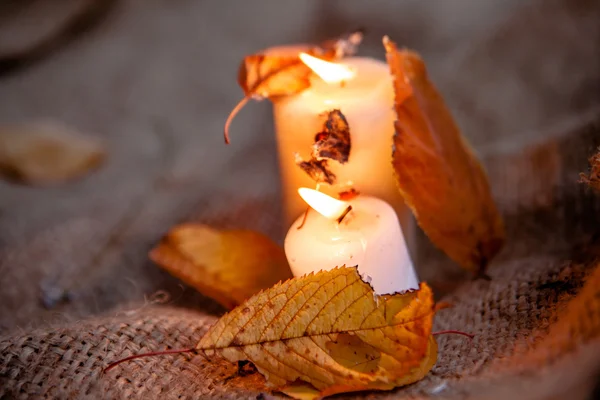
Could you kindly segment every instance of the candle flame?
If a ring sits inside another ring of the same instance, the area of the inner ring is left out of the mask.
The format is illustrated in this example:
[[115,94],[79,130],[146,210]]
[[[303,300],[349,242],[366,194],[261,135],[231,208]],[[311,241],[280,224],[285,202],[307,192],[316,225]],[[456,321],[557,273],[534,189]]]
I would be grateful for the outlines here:
[[327,218],[331,219],[335,219],[339,217],[344,213],[348,206],[348,203],[336,199],[316,190],[307,188],[299,188],[298,193],[307,204],[316,211]]
[[355,72],[349,67],[345,65],[330,62],[317,58],[305,53],[300,53],[299,57],[301,61],[322,79],[326,82],[332,84],[350,80],[355,76]]

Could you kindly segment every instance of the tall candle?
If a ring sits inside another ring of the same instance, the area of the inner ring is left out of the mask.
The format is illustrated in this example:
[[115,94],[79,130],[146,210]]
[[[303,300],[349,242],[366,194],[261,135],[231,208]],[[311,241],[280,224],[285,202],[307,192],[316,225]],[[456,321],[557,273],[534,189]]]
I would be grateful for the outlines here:
[[414,222],[398,191],[391,162],[395,115],[393,108],[393,91],[392,80],[386,63],[368,58],[349,58],[342,62],[355,72],[353,77],[345,77],[343,83],[328,83],[315,74],[311,79],[311,87],[295,96],[290,96],[274,101],[274,115],[280,165],[285,220],[288,225],[307,207],[297,195],[297,188],[314,186],[314,182],[296,165],[294,156],[295,152],[305,159],[309,158],[316,133],[322,130],[326,112],[335,109],[341,110],[349,124],[352,144],[349,160],[346,164],[329,163],[337,178],[337,185],[333,187],[322,186],[321,191],[333,195],[352,186],[361,193],[375,196],[391,204],[399,219],[410,247],[414,242]]
[[[377,198],[361,195],[348,202],[343,202],[311,189],[301,188],[300,192],[302,197],[313,209],[307,215],[303,226],[299,229],[305,217],[301,216],[291,226],[285,240],[285,254],[295,277],[322,270],[329,270],[338,266],[358,266],[358,272],[365,281],[369,282],[377,294],[386,294],[418,288],[418,280],[394,210],[389,204]],[[349,205],[351,209],[339,223],[338,218],[342,215]]]

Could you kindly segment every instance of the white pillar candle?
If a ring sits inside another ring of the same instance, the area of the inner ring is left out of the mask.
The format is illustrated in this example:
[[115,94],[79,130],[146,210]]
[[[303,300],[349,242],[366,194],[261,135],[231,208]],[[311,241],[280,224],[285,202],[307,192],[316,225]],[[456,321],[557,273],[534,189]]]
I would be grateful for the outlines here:
[[[303,226],[298,230],[304,219],[303,214],[293,223],[287,234],[284,246],[287,259],[295,277],[322,270],[329,270],[338,266],[358,266],[358,271],[363,279],[371,284],[376,294],[386,294],[404,291],[410,289],[418,289],[418,280],[395,213],[392,207],[380,199],[361,195],[347,202],[343,202],[311,189],[301,188],[299,192],[304,200],[313,208],[308,214]],[[349,205],[353,208],[339,224],[337,219]]]
[[353,76],[342,76],[343,82],[329,83],[322,79],[335,79],[313,75],[311,79],[311,87],[296,95],[274,100],[274,116],[281,174],[285,222],[289,225],[306,207],[297,194],[298,188],[314,186],[314,182],[296,165],[294,154],[298,153],[303,159],[309,159],[316,133],[321,131],[328,111],[339,108],[349,123],[351,138],[351,150],[348,162],[343,165],[333,162],[328,163],[337,177],[337,185],[333,187],[322,185],[321,190],[333,196],[351,186],[361,193],[375,196],[384,200],[392,205],[400,221],[409,245],[413,246],[415,228],[411,213],[406,207],[398,190],[391,161],[393,142],[395,114],[393,108],[394,95],[391,75],[387,64],[371,58],[347,58],[342,63],[354,72]]

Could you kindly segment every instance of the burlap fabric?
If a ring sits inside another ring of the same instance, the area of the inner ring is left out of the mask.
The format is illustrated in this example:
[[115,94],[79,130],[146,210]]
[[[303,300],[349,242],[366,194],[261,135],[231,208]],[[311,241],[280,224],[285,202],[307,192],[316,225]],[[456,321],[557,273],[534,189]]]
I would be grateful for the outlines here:
[[[281,241],[276,159],[268,114],[260,106],[241,116],[232,147],[223,150],[219,133],[225,110],[239,92],[222,75],[232,75],[240,54],[220,54],[218,44],[203,43],[203,51],[219,55],[213,65],[204,56],[177,58],[194,47],[178,41],[182,31],[195,41],[198,25],[199,14],[207,21],[226,17],[215,4],[186,5],[173,9],[158,3],[143,6],[125,2],[118,13],[85,43],[36,69],[2,82],[0,113],[5,120],[53,115],[101,135],[110,143],[111,158],[103,170],[83,181],[57,188],[38,189],[0,186],[0,398],[269,398],[261,375],[237,376],[235,367],[221,360],[181,355],[140,360],[124,365],[104,376],[100,372],[110,361],[143,351],[193,346],[223,310],[150,264],[146,253],[172,224],[192,219],[220,226],[250,227]],[[456,49],[443,61],[435,62],[435,46],[429,48],[432,70],[485,163],[495,196],[507,219],[508,244],[489,270],[491,281],[471,280],[422,238],[417,255],[420,278],[430,282],[437,295],[455,306],[436,315],[435,329],[460,329],[477,335],[472,342],[453,336],[439,337],[439,363],[422,382],[390,392],[342,396],[349,398],[577,399],[592,395],[600,368],[600,197],[577,183],[579,173],[587,169],[587,159],[600,143],[599,95],[589,87],[599,82],[595,23],[593,2],[545,2],[511,15],[479,43]],[[319,9],[296,5],[292,10],[302,20],[319,17],[336,23],[379,20],[378,11],[370,11],[353,20],[353,9]],[[490,80],[490,60],[500,53],[503,75]],[[139,66],[134,75],[109,64],[96,66],[110,54],[118,65]],[[230,40],[243,53],[261,46],[231,35]],[[527,26],[529,40],[502,41],[509,33]],[[533,78],[522,70],[533,63],[545,72]],[[272,36],[295,29],[296,23],[273,29]],[[402,36],[392,22],[379,28]],[[257,34],[263,46],[272,43],[274,38]],[[264,11],[285,12],[270,4]],[[175,18],[177,31],[165,28]],[[568,87],[556,79],[568,75]],[[247,9],[232,11],[242,19]],[[215,33],[229,32],[212,24]],[[543,69],[553,64],[559,71]]]

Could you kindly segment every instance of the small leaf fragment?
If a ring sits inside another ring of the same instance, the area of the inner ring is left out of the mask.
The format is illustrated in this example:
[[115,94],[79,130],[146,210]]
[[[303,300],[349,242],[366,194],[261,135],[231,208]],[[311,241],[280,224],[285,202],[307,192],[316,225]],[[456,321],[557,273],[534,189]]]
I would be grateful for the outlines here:
[[234,308],[256,293],[292,276],[284,251],[267,237],[257,232],[246,230],[217,230],[203,224],[185,224],[173,227],[160,244],[150,251],[151,260],[201,293],[214,299],[228,309]]
[[224,316],[207,332],[195,348],[208,356],[218,354],[231,362],[249,359],[266,378],[269,385],[297,398],[316,398],[346,392],[366,390],[387,390],[422,379],[434,365],[437,357],[437,346],[431,334],[432,320],[434,314],[432,292],[426,284],[422,283],[419,290],[392,295],[376,296],[369,284],[361,280],[356,267],[341,267],[332,270],[290,279],[258,294]]
[[423,62],[417,53],[406,50],[398,50],[395,44],[385,36],[384,41],[389,65],[394,79],[396,120],[394,141],[393,164],[399,188],[406,202],[413,212],[420,226],[432,241],[451,258],[466,269],[482,274],[490,260],[498,253],[504,242],[504,229],[502,219],[492,198],[486,174],[461,134],[443,99],[429,79]]
[[59,123],[42,122],[28,125],[0,127],[0,174],[7,179],[34,185],[55,184],[80,177],[98,167],[104,160],[106,153],[103,143],[99,140],[76,131]]
[[336,180],[336,175],[329,170],[328,164],[328,160],[324,159],[320,160],[317,160],[313,158],[307,161],[303,160],[300,156],[296,154],[296,164],[308,175],[317,183],[326,183],[330,185],[334,184]]
[[588,185],[592,188],[596,190],[600,191],[600,148],[599,146],[597,153],[591,157],[590,156],[589,162],[590,166],[590,170],[589,174],[580,173],[580,182],[584,183]]
[[335,109],[329,112],[325,123],[323,131],[318,133],[315,138],[315,143],[313,146],[313,157],[317,159],[331,159],[343,164],[348,161],[351,148],[351,144],[350,129],[347,120],[340,110]]

